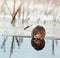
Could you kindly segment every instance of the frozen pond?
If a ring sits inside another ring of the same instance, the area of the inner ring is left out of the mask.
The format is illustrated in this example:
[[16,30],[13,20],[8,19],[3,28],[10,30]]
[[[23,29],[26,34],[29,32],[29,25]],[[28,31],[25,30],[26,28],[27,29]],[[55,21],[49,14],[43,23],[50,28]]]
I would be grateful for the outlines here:
[[[22,25],[21,20],[19,20],[16,22],[16,26],[14,28],[12,25],[10,21],[8,20],[2,20],[4,21],[0,21],[0,35],[9,35],[13,36],[11,35],[18,36],[31,36],[31,32],[33,28],[34,28],[38,25],[43,26],[46,30],[46,37],[49,37],[60,38],[60,34],[59,36],[60,32],[59,29],[60,31],[60,29],[59,25],[60,27],[60,22],[48,22],[48,20],[46,24],[44,24],[41,22],[37,23],[34,21],[33,20],[26,23]],[[23,29],[27,26],[31,26],[29,25],[33,25],[25,30]],[[19,21],[20,21],[20,22],[19,23]]]

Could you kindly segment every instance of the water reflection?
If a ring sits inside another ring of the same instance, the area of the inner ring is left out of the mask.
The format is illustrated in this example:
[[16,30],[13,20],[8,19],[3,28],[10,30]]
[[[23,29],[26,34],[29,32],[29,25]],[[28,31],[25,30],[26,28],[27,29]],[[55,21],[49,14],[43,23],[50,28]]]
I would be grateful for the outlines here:
[[[23,38],[22,37],[12,36],[11,48],[10,46],[11,50],[10,48],[10,56],[9,56],[10,58],[13,52],[14,46],[15,39],[18,46],[19,47],[21,46],[19,45],[23,42]],[[4,49],[4,53],[5,52],[6,40],[7,42],[8,36],[3,36],[4,39],[3,40],[1,47],[1,49]]]
[[[33,57],[33,58],[60,58],[60,55],[59,56],[60,52],[59,51],[60,50],[60,45],[59,44],[60,42],[58,41],[58,45],[56,46],[56,44],[54,42],[55,45],[54,48],[56,49],[54,51],[55,51],[55,56],[52,55],[52,40],[45,40],[46,41],[46,44],[43,50],[41,50],[39,52],[33,49],[33,47],[31,46],[31,38],[23,38],[22,40],[19,39],[20,37],[17,37],[18,38],[19,42],[21,42],[19,43],[20,44],[20,46],[19,46],[21,48],[17,49],[18,46],[18,43],[16,42],[16,37],[13,36],[13,37],[7,37],[7,36],[3,38],[2,36],[0,36],[1,39],[0,39],[1,46],[5,47],[5,50],[7,52],[3,53],[3,51],[2,51],[3,49],[0,49],[0,57],[2,57],[2,58],[9,58],[9,55],[12,55],[10,53],[12,53],[13,52],[13,55],[11,56],[11,58],[20,58],[21,57],[21,58],[32,58]],[[3,39],[7,39],[7,41],[6,41],[5,40],[3,41]],[[3,44],[3,42],[6,42]],[[12,42],[14,42],[13,44]],[[20,43],[22,43],[21,45]],[[14,49],[12,50],[12,48]],[[23,44],[22,41],[23,41]],[[4,46],[4,45],[6,45]],[[13,46],[13,45],[15,45]],[[9,53],[9,52],[11,52]]]

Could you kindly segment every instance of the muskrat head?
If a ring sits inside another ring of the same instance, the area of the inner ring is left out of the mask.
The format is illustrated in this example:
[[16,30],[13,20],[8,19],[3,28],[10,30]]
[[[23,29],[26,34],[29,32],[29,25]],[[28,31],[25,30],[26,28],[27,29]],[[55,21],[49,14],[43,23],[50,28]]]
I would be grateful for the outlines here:
[[36,26],[32,31],[31,35],[33,39],[34,37],[41,38],[45,38],[46,32],[45,28],[41,26]]

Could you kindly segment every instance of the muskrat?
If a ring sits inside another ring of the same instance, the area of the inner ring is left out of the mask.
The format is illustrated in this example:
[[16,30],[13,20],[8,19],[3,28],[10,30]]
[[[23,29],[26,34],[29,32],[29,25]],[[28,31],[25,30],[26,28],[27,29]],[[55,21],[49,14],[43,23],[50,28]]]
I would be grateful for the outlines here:
[[32,47],[36,50],[42,50],[45,46],[45,42],[44,37],[45,39],[46,32],[45,28],[42,26],[37,26],[32,30],[31,37],[32,37],[31,42]]

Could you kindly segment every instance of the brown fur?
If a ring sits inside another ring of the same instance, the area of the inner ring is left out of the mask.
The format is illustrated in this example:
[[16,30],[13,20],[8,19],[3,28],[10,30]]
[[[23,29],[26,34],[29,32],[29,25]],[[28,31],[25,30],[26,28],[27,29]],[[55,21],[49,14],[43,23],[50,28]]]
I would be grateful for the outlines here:
[[45,40],[44,40],[46,32],[44,27],[40,26],[36,26],[32,31],[31,37],[32,35],[31,43],[32,47],[36,50],[42,50],[45,46]]

